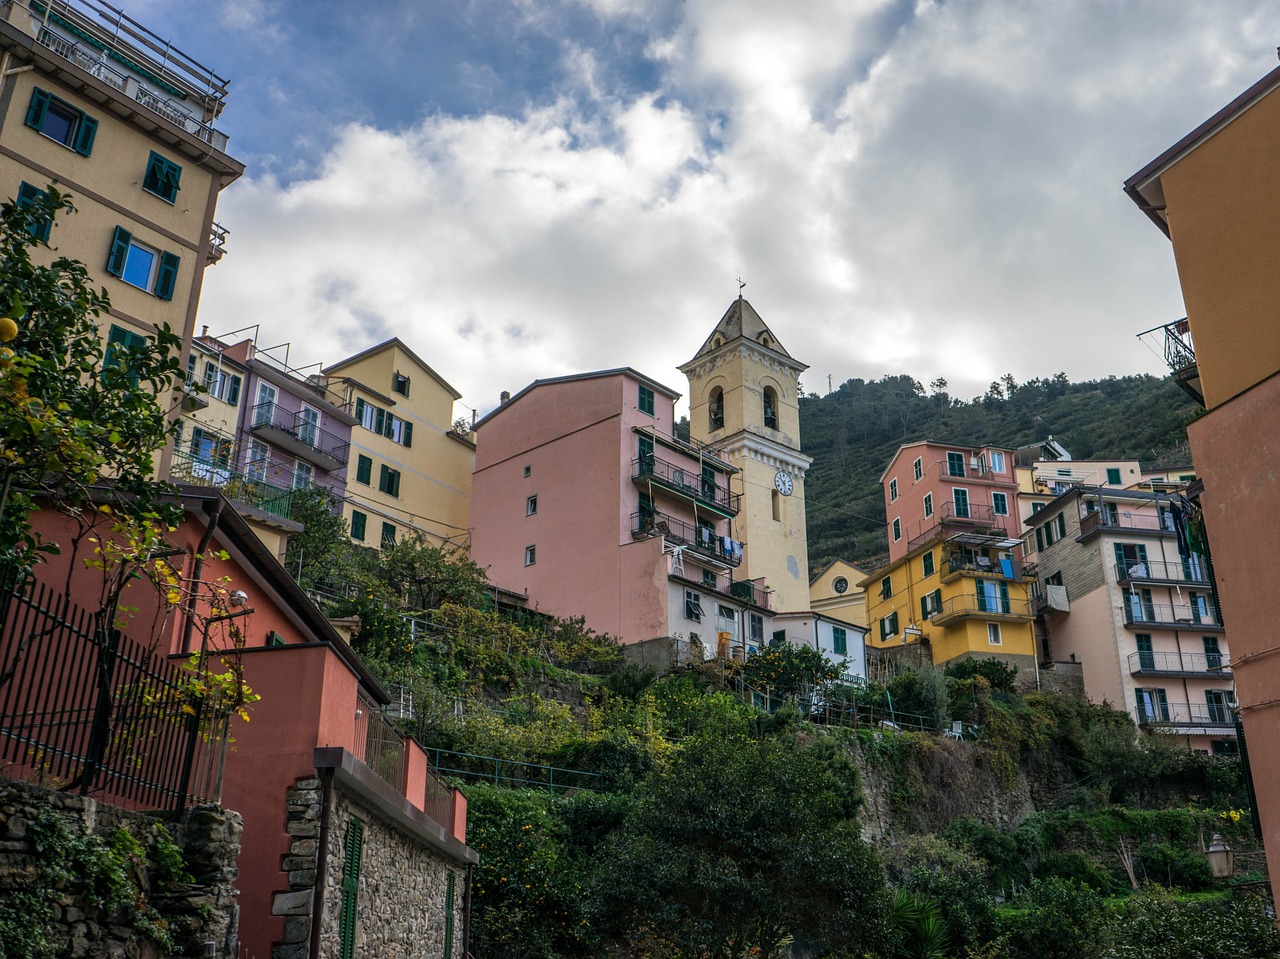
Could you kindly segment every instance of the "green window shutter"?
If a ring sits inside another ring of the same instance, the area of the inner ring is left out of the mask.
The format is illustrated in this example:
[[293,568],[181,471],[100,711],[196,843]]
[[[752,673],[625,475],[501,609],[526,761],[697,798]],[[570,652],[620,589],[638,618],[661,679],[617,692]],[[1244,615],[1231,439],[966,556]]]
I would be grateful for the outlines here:
[[396,545],[396,528],[394,524],[383,521],[382,528],[381,544],[384,548]]
[[26,117],[25,124],[37,130],[42,130],[44,119],[52,95],[46,91],[35,87]]
[[357,481],[363,484],[367,485],[371,482],[372,459],[359,453],[357,463],[357,473],[356,477]]
[[847,635],[846,630],[837,627],[833,627],[833,647],[836,654],[843,655],[847,653]]
[[447,875],[445,907],[444,938],[443,954],[444,959],[452,959],[453,950],[455,898],[455,874],[450,870]]
[[172,300],[180,262],[180,257],[170,252],[162,252],[160,265],[153,293],[158,297],[165,300]]
[[77,125],[74,139],[73,148],[76,152],[86,157],[90,156],[96,135],[98,124],[97,120],[87,115],[81,114],[80,119]]
[[349,823],[344,845],[339,924],[339,943],[341,959],[353,959],[356,934],[356,926],[363,839],[363,822],[353,817]]
[[413,427],[412,423],[406,421],[403,423],[402,438],[402,445],[407,448],[412,447],[412,437]]
[[930,611],[929,607],[930,603],[930,596],[927,594],[920,598],[921,617],[923,621],[929,618]]
[[355,418],[362,423],[365,405],[365,401],[361,398],[357,398],[355,406]]
[[364,513],[357,511],[353,511],[351,518],[350,529],[352,538],[358,541],[364,541],[366,533],[367,518]]
[[116,226],[106,267],[108,273],[116,277],[123,277],[125,265],[132,239],[132,234],[121,226]]
[[241,377],[237,376],[230,376],[229,385],[225,399],[228,404],[234,404],[238,403],[242,382]]
[[[27,209],[46,195],[44,191],[27,182],[23,182],[20,186],[17,197],[17,204],[20,209]],[[50,237],[52,222],[48,219],[42,219],[29,227],[31,235],[42,241],[47,243]]]

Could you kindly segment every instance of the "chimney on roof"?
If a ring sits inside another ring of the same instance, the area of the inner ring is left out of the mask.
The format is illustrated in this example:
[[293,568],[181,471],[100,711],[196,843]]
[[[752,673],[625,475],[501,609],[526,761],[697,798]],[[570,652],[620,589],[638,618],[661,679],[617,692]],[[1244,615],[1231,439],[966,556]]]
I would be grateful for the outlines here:
[[505,405],[510,399],[511,395],[509,391],[503,390],[500,394],[500,405]]
[[208,325],[203,325],[202,330],[201,337],[203,338],[208,336],[208,329],[209,329]]

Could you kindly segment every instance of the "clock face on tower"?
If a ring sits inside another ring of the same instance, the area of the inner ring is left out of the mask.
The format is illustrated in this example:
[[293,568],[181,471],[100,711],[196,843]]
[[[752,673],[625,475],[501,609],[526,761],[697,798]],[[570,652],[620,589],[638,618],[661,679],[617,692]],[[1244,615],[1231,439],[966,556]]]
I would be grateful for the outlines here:
[[778,492],[785,496],[791,495],[793,488],[793,481],[791,475],[784,470],[780,470],[775,473],[774,483]]

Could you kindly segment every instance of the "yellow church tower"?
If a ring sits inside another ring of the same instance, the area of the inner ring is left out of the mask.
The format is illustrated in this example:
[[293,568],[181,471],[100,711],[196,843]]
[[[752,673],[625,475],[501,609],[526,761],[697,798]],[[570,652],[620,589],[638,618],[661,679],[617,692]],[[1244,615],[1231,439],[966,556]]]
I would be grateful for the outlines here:
[[747,300],[739,294],[692,359],[679,368],[689,379],[691,439],[713,446],[721,457],[739,469],[736,479],[742,507],[737,519],[737,534],[745,543],[743,562],[735,579],[749,579],[772,592],[771,606],[774,611],[803,611],[810,607],[804,480],[812,459],[801,452],[798,403],[799,375],[808,367],[791,357]]

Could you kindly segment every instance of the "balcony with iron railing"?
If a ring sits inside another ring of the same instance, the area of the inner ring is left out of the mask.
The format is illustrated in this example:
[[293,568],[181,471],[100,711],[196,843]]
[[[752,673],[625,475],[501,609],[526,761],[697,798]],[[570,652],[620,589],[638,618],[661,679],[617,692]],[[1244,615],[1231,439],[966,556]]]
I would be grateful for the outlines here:
[[655,487],[672,491],[714,508],[723,515],[734,516],[739,512],[739,495],[704,475],[695,467],[674,464],[655,456],[639,456],[632,460],[632,479],[636,486],[646,490],[651,484]]
[[1080,521],[1080,534],[1076,541],[1081,541],[1090,536],[1106,531],[1118,531],[1122,532],[1171,536],[1175,534],[1170,518],[1150,514],[1118,510],[1114,512],[1103,509],[1088,512]]
[[975,594],[965,594],[951,597],[943,601],[938,609],[931,613],[930,620],[934,625],[943,625],[962,618],[975,617],[988,620],[1029,621],[1033,618],[1030,601],[1026,599],[993,596],[980,592]]
[[1208,678],[1229,677],[1232,673],[1227,653],[1204,653],[1149,651],[1140,651],[1128,655],[1128,668],[1132,675],[1142,677],[1169,677]]
[[947,583],[963,576],[1019,582],[1029,582],[1035,579],[1038,567],[1034,564],[1025,564],[1017,560],[1007,560],[1008,568],[1000,559],[956,553],[946,557],[940,573],[941,582]]
[[962,530],[997,539],[1010,539],[1013,521],[1008,515],[995,513],[991,506],[978,504],[963,506],[948,501],[940,504],[933,518],[933,523],[908,541],[908,550],[912,550],[929,541]]
[[294,490],[280,488],[259,480],[253,479],[223,463],[200,458],[183,450],[174,450],[170,467],[170,479],[175,482],[217,488],[229,499],[285,519],[291,519]]
[[1202,565],[1158,562],[1136,562],[1131,564],[1120,563],[1115,565],[1117,583],[1126,584],[1191,585],[1205,588],[1209,587],[1208,574]]
[[[228,82],[117,9],[98,0],[54,0],[47,4],[31,0],[25,5],[33,21],[37,23],[36,40],[40,46],[92,76],[151,113],[224,152],[228,137],[213,127],[213,120],[220,113],[228,91]],[[198,111],[193,113],[190,105],[196,104]]]
[[208,250],[206,254],[206,261],[211,264],[218,262],[226,254],[226,242],[230,231],[215,221],[211,224]]
[[759,607],[768,609],[770,592],[749,580],[731,582],[729,590],[730,595]]
[[351,441],[320,428],[317,424],[305,418],[303,413],[289,411],[277,403],[261,403],[251,409],[250,432],[255,435],[327,472],[343,468]]
[[1215,735],[1234,735],[1235,718],[1233,704],[1150,703],[1139,705],[1137,709],[1137,721],[1140,726],[1165,727],[1222,727]]
[[1215,604],[1205,602],[1202,606],[1187,603],[1175,604],[1165,604],[1151,603],[1131,597],[1123,606],[1125,627],[1220,632],[1224,630]]
[[649,536],[662,535],[667,542],[690,549],[696,554],[713,559],[726,566],[737,567],[741,562],[741,542],[736,550],[726,545],[725,538],[718,535],[709,527],[692,524],[671,515],[654,510],[636,512],[631,515],[632,538],[640,539]]

